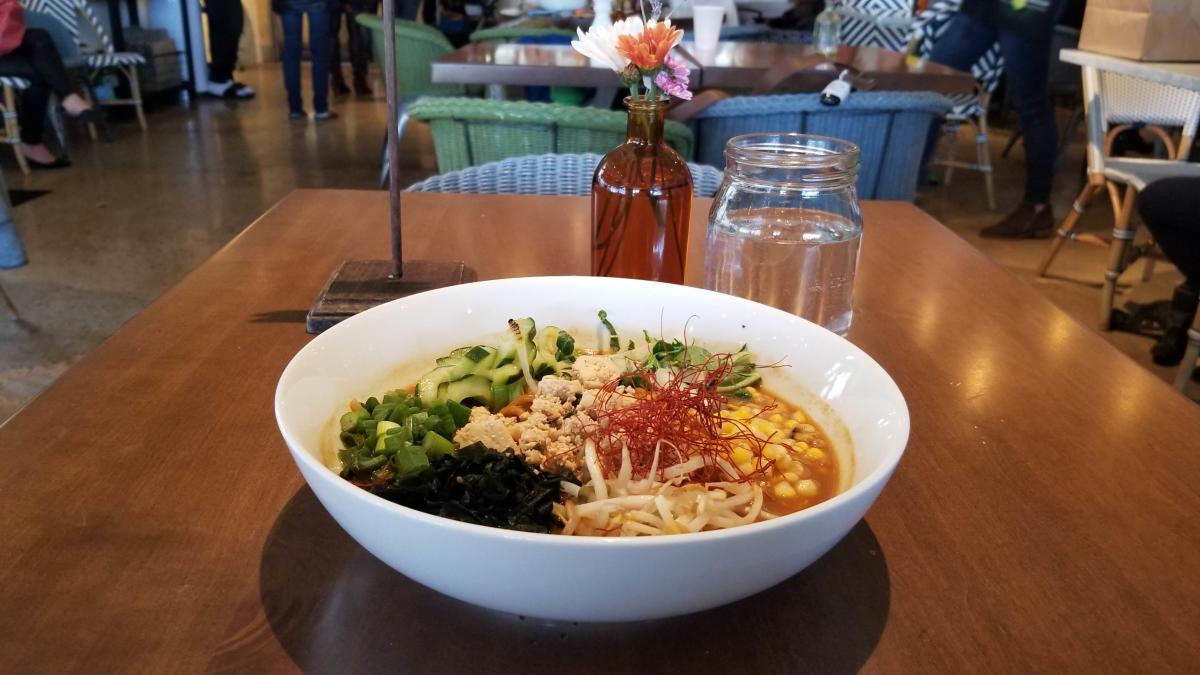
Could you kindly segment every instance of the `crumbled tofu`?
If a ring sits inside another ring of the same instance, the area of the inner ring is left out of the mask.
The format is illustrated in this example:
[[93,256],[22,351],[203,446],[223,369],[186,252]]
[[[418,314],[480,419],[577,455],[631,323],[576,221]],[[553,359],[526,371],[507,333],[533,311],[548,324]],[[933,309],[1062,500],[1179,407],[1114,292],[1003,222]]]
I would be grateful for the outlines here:
[[480,442],[491,450],[501,451],[515,447],[514,436],[510,419],[500,415],[494,415],[482,407],[475,407],[471,412],[468,423],[455,433],[454,442],[459,448],[476,442]]
[[623,369],[612,357],[600,355],[581,355],[576,359],[573,368],[578,380],[584,389],[594,389],[599,388],[619,377],[622,373]]
[[548,375],[541,380],[538,384],[537,397],[555,398],[563,402],[572,401],[576,395],[582,391],[582,387],[579,382],[572,380],[561,378],[554,375]]

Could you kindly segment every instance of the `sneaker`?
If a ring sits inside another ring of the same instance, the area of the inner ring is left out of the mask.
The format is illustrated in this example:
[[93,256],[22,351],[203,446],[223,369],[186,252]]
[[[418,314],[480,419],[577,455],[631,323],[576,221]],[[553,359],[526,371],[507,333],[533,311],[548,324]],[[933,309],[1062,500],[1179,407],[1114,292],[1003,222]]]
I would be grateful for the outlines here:
[[368,98],[373,96],[373,93],[365,78],[355,78],[354,83],[354,90],[357,97],[362,98]]
[[337,113],[329,110],[314,113],[314,119],[320,122],[323,121],[327,121],[336,119],[339,117]]
[[331,83],[330,85],[331,89],[334,94],[343,96],[349,94],[351,90],[342,79],[331,79]]
[[255,90],[244,84],[233,80],[221,82],[209,81],[202,91],[202,93],[210,97],[226,99],[247,99],[254,98],[256,94]]
[[302,110],[297,111],[290,111],[287,118],[291,121],[298,121],[307,119],[307,113]]
[[1023,202],[1020,206],[998,223],[983,229],[980,233],[983,238],[1010,239],[1043,238],[1051,236],[1055,227],[1055,220],[1048,204],[1037,204],[1029,202]]

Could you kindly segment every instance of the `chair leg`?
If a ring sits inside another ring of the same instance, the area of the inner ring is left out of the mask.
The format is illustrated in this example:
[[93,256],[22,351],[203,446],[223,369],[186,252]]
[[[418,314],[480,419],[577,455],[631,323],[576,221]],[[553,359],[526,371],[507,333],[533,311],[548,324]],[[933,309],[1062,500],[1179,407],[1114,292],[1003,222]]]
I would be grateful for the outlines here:
[[140,83],[135,65],[130,67],[121,69],[125,75],[129,82],[131,95],[140,127],[142,131],[148,131],[148,126],[145,117],[140,87]]
[[1051,265],[1065,242],[1071,238],[1074,230],[1091,200],[1100,189],[1098,184],[1088,182],[1072,205],[1072,209],[1067,215],[1057,230],[1055,237],[1038,267],[1037,277],[1045,277]]
[[0,303],[5,309],[10,318],[14,320],[20,320],[20,315],[18,309],[3,288],[3,286],[0,286]]
[[[957,155],[957,140],[960,124],[956,122],[947,123],[944,138],[949,144],[946,157],[946,162],[952,162],[956,161]],[[952,182],[955,167],[951,164],[946,167],[946,172],[943,178],[943,184],[948,186]]]
[[29,175],[30,169],[27,161],[21,149],[19,140],[20,136],[20,129],[16,114],[16,98],[15,89],[6,85],[3,89],[4,97],[4,120],[5,132],[12,145],[15,157],[22,174]]
[[990,151],[989,138],[986,117],[981,115],[978,120],[976,131],[977,164],[984,177],[988,209],[994,211],[996,208],[993,170],[990,158]]
[[1175,388],[1181,392],[1185,390],[1187,382],[1196,364],[1197,359],[1200,358],[1200,313],[1198,313],[1188,333],[1188,345],[1174,381]]
[[1022,139],[1023,135],[1022,131],[1019,129],[1015,130],[1003,149],[1001,155],[1002,158],[1006,159],[1016,143]]
[[[1132,212],[1138,191],[1132,186],[1126,186],[1120,210],[1113,231],[1113,237],[1110,247],[1110,257],[1108,269],[1105,274],[1101,298],[1101,316],[1099,325],[1100,329],[1106,331],[1110,329],[1112,311],[1115,300],[1117,281],[1127,266],[1129,253],[1135,233],[1132,223]],[[1109,190],[1115,201],[1118,188],[1115,184],[1109,183]]]

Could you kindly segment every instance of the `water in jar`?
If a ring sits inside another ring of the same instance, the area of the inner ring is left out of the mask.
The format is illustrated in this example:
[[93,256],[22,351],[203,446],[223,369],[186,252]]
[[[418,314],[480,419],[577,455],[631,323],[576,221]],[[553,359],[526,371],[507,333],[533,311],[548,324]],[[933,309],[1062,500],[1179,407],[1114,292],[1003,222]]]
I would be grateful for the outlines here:
[[775,207],[725,211],[711,223],[707,250],[705,287],[770,305],[798,315],[843,335],[851,326],[853,282],[862,227],[845,217],[824,211],[798,208]]

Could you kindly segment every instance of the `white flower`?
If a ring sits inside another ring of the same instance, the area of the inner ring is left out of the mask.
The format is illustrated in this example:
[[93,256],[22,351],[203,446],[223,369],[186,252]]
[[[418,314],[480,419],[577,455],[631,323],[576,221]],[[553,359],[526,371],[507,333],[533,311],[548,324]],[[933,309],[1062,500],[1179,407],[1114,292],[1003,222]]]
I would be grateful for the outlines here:
[[639,35],[644,27],[640,17],[632,17],[615,22],[610,26],[592,26],[585,34],[581,28],[577,30],[579,39],[571,42],[575,50],[593,60],[610,68],[617,73],[622,73],[631,61],[615,49],[620,35]]

